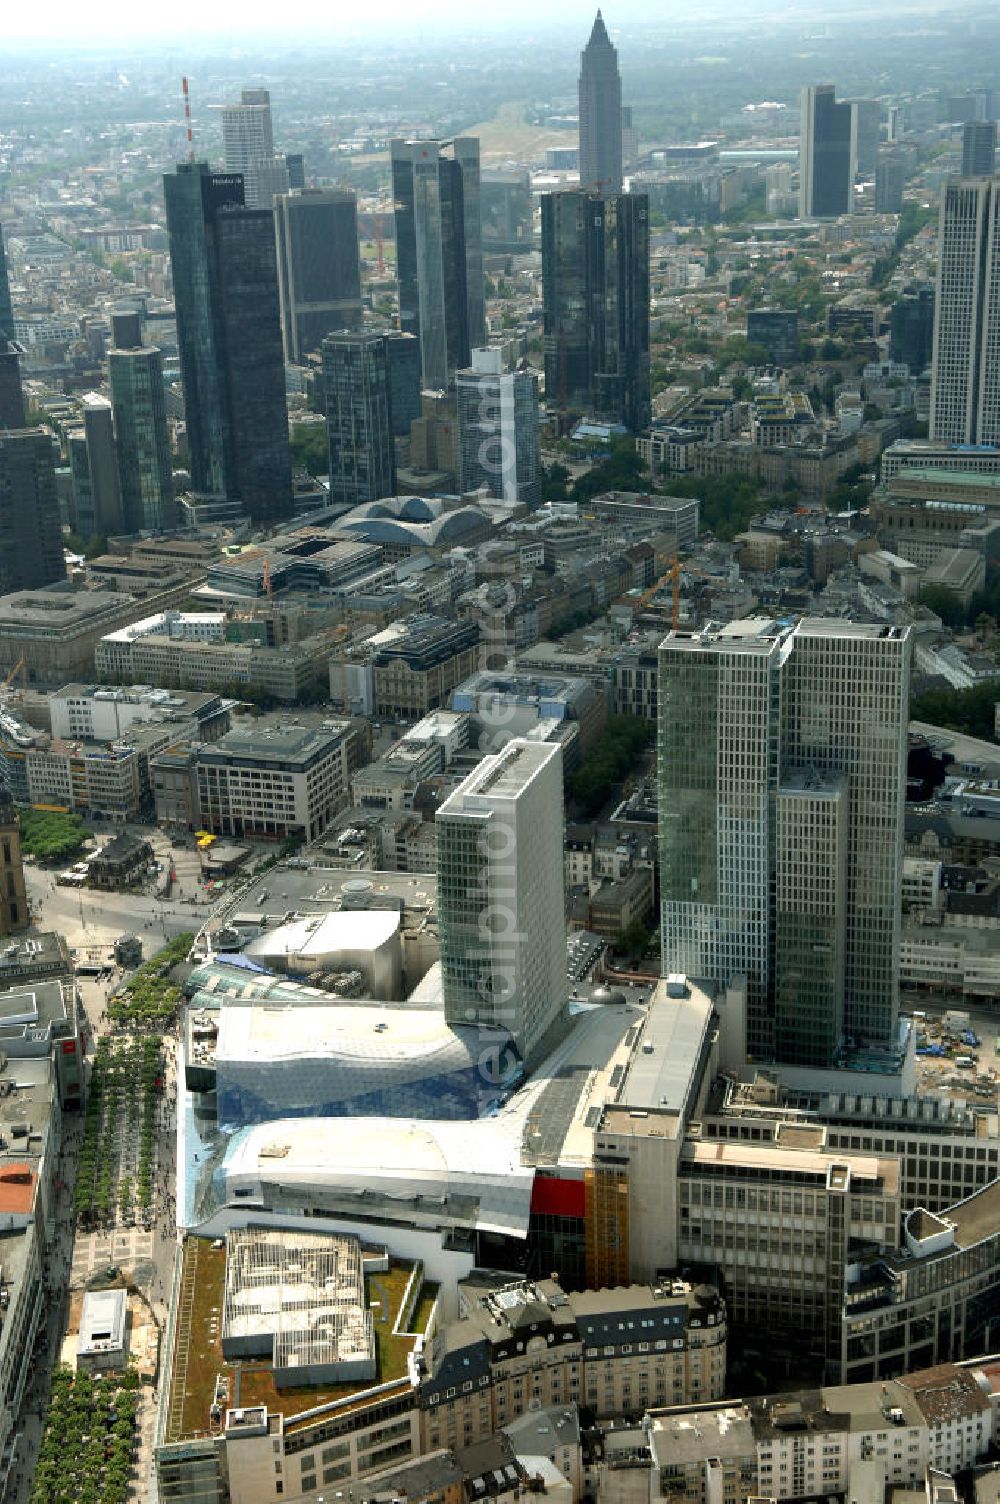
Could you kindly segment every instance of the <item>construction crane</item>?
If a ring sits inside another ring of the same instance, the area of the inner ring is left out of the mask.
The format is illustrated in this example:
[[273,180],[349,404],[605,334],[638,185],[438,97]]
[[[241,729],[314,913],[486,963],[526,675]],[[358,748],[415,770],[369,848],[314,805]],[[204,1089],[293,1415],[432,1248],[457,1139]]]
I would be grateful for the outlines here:
[[8,690],[16,676],[20,673],[22,691],[27,691],[28,685],[25,655],[23,653],[0,684],[0,690]]
[[643,592],[637,603],[638,610],[644,610],[668,581],[672,581],[672,600],[671,621],[674,631],[679,626],[680,584],[681,563],[675,555],[668,570]]

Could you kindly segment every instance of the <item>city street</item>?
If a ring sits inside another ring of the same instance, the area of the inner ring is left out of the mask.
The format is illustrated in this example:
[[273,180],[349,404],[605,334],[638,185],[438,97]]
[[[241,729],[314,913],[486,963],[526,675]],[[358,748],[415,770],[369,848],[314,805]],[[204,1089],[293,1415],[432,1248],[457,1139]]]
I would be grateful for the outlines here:
[[[134,1213],[121,1225],[91,1231],[75,1230],[76,1163],[83,1134],[83,1117],[65,1116],[57,1174],[62,1184],[44,1276],[45,1305],[34,1352],[34,1363],[16,1431],[19,1440],[2,1495],[4,1504],[25,1504],[30,1495],[31,1475],[41,1438],[53,1366],[62,1359],[72,1363],[75,1355],[64,1346],[71,1299],[109,1268],[120,1268],[130,1285],[142,1292],[158,1327],[161,1354],[176,1247],[174,1189],[176,1077],[174,1039],[168,1036],[164,1042],[163,1090],[158,1104],[153,1210],[148,1226]],[[168,939],[199,927],[216,901],[203,895],[200,856],[194,848],[173,851],[162,833],[142,830],[143,837],[152,838],[158,861],[176,861],[178,878],[171,901],[148,894],[134,895],[58,886],[54,871],[29,862],[24,871],[36,930],[56,932],[82,954],[93,948],[106,960],[116,937],[130,930],[142,938],[146,960]],[[131,1497],[144,1500],[148,1497],[159,1374],[155,1382],[140,1389],[136,1467]],[[94,1035],[102,1033],[107,1000],[122,978],[117,972],[110,978],[78,977],[86,1022],[87,1059],[92,1058]]]

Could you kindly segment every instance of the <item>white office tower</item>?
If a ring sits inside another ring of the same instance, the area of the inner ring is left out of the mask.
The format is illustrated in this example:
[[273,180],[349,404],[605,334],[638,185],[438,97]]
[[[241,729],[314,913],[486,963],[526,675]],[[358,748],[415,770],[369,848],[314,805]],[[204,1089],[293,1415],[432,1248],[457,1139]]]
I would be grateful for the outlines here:
[[274,150],[270,96],[267,89],[243,89],[240,103],[221,107],[225,171],[242,174],[244,181],[245,204],[249,208],[270,208],[275,192],[288,192],[287,172],[282,159],[276,159]]
[[567,994],[564,902],[562,754],[559,745],[516,739],[495,756],[487,756],[437,810],[439,934],[446,1018],[452,1023],[508,1030],[529,1066],[542,1051],[544,1041],[564,1014]]
[[808,617],[795,625],[760,619],[708,626],[694,634],[671,633],[661,646],[659,685],[659,799],[663,968],[724,985],[739,974],[748,982],[747,1049],[751,1057],[809,1066],[830,1066],[841,1045],[891,1047],[896,1040],[897,990],[910,630]]
[[476,348],[471,353],[471,368],[457,372],[456,383],[461,491],[470,492],[484,488],[496,498],[533,507],[541,502],[541,475],[537,376],[530,369],[504,373],[500,348]]
[[929,437],[951,444],[1000,444],[1000,294],[1000,177],[954,179],[945,185],[941,209],[933,345]]

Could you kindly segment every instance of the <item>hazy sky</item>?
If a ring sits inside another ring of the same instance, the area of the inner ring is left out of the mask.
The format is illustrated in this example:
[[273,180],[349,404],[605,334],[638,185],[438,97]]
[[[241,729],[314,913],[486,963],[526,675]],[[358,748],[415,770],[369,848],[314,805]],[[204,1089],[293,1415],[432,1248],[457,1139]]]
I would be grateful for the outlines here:
[[[443,28],[461,28],[465,33],[528,26],[575,35],[589,31],[598,0],[547,0],[542,8],[536,0],[503,0],[498,6],[470,5],[468,0],[435,0],[429,5],[411,0],[376,0],[375,4],[324,0],[296,0],[284,9],[271,0],[203,0],[170,9],[168,21],[163,5],[141,0],[97,0],[96,4],[81,7],[79,0],[49,0],[43,11],[30,5],[7,4],[2,25],[5,41],[15,39],[49,48],[82,41],[107,42],[169,36],[173,50],[183,52],[185,36],[214,36],[233,43],[270,33],[291,44],[310,36],[330,41],[362,33],[367,39],[380,32],[395,39],[403,32],[431,34]],[[705,18],[707,12],[722,10],[735,14],[727,0],[609,0],[603,7],[609,28],[631,21],[662,23]],[[770,11],[784,19],[824,14],[822,0],[754,0],[741,6],[741,14]]]

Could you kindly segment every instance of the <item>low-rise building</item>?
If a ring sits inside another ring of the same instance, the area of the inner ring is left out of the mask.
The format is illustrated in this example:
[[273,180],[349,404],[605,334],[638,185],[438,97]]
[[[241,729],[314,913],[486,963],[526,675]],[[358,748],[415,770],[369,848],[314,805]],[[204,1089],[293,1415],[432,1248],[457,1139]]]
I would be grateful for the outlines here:
[[121,890],[135,885],[152,868],[154,861],[154,852],[149,842],[123,831],[108,842],[91,858],[88,864],[88,880],[96,887],[112,890]]
[[413,721],[444,705],[453,688],[468,676],[476,664],[480,634],[474,621],[454,621],[430,613],[417,613],[359,641],[339,646],[329,660],[330,700],[342,712]]
[[950,1363],[884,1382],[858,1383],[684,1409],[677,1407],[651,1412],[646,1421],[653,1464],[650,1495],[676,1499],[681,1504],[709,1504],[717,1498],[744,1504],[752,1498],[794,1500],[845,1494],[853,1499],[881,1497],[887,1485],[921,1488],[929,1468],[951,1473],[970,1467],[986,1452],[993,1434],[993,1414],[987,1386],[974,1372]]
[[310,841],[320,835],[349,797],[348,733],[344,730],[330,731],[293,726],[258,731],[231,731],[217,742],[196,748],[193,767],[197,778],[199,817],[206,829],[218,835],[284,840],[297,836]]
[[[87,680],[94,671],[97,648],[104,635],[148,612],[150,603],[116,591],[51,589],[18,592],[0,598],[0,675],[6,675],[23,663],[24,673],[32,684],[56,687],[73,677]],[[187,593],[186,583],[169,593],[164,605],[171,605]]]
[[910,1367],[994,1350],[1000,1304],[1000,1182],[995,1181],[960,1202],[936,1213],[917,1206],[903,1218],[902,1238],[894,1251],[861,1259],[850,1270],[844,1294],[841,1359],[841,1374],[848,1379],[877,1377],[904,1372]]
[[600,1417],[640,1415],[660,1397],[684,1393],[708,1400],[721,1394],[725,1383],[726,1313],[717,1291],[707,1285],[694,1288],[681,1280],[565,1294],[555,1280],[504,1284],[469,1302],[464,1319],[442,1325],[425,1351],[426,1372],[419,1393],[425,1450],[484,1439],[528,1410],[563,1405],[583,1405]]
[[684,498],[655,494],[646,494],[612,491],[590,499],[585,510],[595,517],[629,525],[637,531],[662,533],[673,539],[676,548],[689,547],[697,541],[700,521],[700,501],[696,498]]

